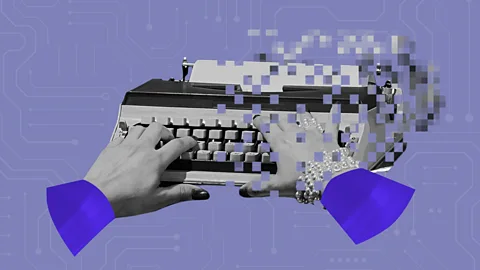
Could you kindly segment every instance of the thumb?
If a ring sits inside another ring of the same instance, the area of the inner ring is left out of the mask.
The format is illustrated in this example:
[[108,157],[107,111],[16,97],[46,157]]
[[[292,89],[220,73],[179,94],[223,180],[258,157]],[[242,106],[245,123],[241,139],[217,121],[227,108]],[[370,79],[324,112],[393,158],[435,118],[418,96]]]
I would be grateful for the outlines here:
[[197,186],[186,184],[178,184],[167,187],[159,188],[159,196],[167,205],[171,205],[176,204],[182,202],[193,200],[207,200],[210,198],[210,194],[205,190]]
[[296,188],[294,183],[294,187],[278,187],[278,181],[272,180],[268,181],[261,181],[261,186],[259,190],[254,188],[253,186],[256,181],[252,181],[243,185],[239,191],[239,195],[245,198],[253,198],[266,197],[270,196],[270,191],[279,191],[279,197],[295,197]]
[[253,187],[253,183],[257,181],[252,181],[245,184],[241,187],[239,191],[239,195],[246,198],[257,197],[268,197],[270,194],[271,189],[272,191],[272,185],[271,181],[262,181],[260,190],[255,190]]

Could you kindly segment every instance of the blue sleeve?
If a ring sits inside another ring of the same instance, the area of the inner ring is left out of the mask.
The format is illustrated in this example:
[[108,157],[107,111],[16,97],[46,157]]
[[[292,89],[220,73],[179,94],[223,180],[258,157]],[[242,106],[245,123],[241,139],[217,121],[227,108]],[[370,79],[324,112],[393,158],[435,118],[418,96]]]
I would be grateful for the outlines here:
[[334,177],[327,185],[322,196],[321,202],[352,240],[357,244],[361,243],[379,234],[392,225],[401,215],[409,203],[415,191],[414,189],[377,174],[364,169],[356,169]]
[[59,234],[66,245],[75,257],[97,234],[98,234],[110,223],[115,219],[115,214],[106,196],[94,185],[84,180],[81,180],[47,188],[47,203],[51,218]]

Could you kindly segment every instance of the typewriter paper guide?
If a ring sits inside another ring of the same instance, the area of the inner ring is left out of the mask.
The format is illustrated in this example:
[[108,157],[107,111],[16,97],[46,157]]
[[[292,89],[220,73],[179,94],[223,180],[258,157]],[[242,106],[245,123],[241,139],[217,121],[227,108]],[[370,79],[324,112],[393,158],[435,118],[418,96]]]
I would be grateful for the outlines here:
[[[275,62],[245,62],[241,65],[236,65],[234,61],[227,61],[221,66],[217,60],[197,60],[190,76],[190,82],[195,83],[214,83],[228,85],[240,85],[242,90],[246,92],[252,92],[252,85],[261,85],[262,92],[282,92],[283,86],[293,85],[294,86],[323,86],[342,85],[342,76],[347,76],[349,80],[348,86],[361,86],[358,66],[348,65],[341,65],[338,75],[333,75],[331,84],[324,84],[324,75],[332,75],[332,66],[328,66],[319,64],[315,65],[308,65],[301,63],[294,63],[286,65],[281,65]],[[269,76],[269,81],[268,85],[262,83],[262,76]],[[306,83],[306,76],[313,76],[313,80],[310,85]],[[271,75],[271,69],[272,65],[279,68],[275,71],[275,75]],[[288,74],[291,69],[295,69],[295,74]],[[319,69],[323,75],[315,75]],[[247,81],[244,76],[251,76]]]

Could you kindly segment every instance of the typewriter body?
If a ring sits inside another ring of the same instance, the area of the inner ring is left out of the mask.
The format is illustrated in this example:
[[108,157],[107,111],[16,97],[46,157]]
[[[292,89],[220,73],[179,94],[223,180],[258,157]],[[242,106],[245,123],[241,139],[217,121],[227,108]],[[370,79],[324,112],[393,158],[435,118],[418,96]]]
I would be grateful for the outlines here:
[[[253,180],[259,180],[262,171],[268,171],[272,174],[276,173],[276,163],[271,161],[269,152],[276,150],[266,148],[264,139],[251,123],[253,115],[258,114],[265,116],[295,114],[297,110],[297,104],[302,104],[321,123],[327,123],[330,119],[331,104],[341,104],[341,133],[350,134],[347,142],[338,138],[339,144],[353,142],[356,149],[356,158],[365,163],[371,171],[386,171],[392,166],[394,161],[386,162],[386,152],[394,152],[394,143],[403,143],[403,151],[406,147],[401,133],[386,134],[385,122],[377,123],[378,108],[377,95],[392,95],[392,91],[376,85],[375,76],[370,76],[360,84],[359,66],[342,66],[340,73],[344,76],[349,76],[350,85],[341,85],[339,93],[333,93],[333,84],[341,84],[333,71],[332,82],[324,83],[323,75],[312,75],[313,82],[306,83],[305,77],[315,73],[313,69],[324,68],[320,65],[290,64],[286,66],[271,62],[244,62],[242,66],[230,61],[221,66],[214,60],[200,60],[192,64],[184,60],[182,64],[183,80],[168,79],[170,80],[153,79],[126,93],[119,110],[117,123],[111,139],[126,135],[130,126],[140,122],[146,124],[155,121],[161,123],[172,131],[176,137],[193,135],[199,139],[199,151],[185,153],[170,165],[162,177],[167,181],[206,185],[224,185],[229,181],[238,186]],[[376,133],[377,142],[386,142],[385,151],[378,151],[376,141],[369,141],[368,134]],[[260,104],[262,112],[252,112],[253,104]],[[403,152],[393,153],[396,160]],[[187,73],[191,70],[190,80],[186,81]],[[352,102],[352,95],[357,96],[357,101]],[[267,75],[269,82],[261,81]],[[394,113],[402,113],[398,107]],[[402,90],[396,89],[395,94],[399,94]],[[256,92],[261,84],[261,93]],[[219,107],[225,107],[225,111],[220,111]]]

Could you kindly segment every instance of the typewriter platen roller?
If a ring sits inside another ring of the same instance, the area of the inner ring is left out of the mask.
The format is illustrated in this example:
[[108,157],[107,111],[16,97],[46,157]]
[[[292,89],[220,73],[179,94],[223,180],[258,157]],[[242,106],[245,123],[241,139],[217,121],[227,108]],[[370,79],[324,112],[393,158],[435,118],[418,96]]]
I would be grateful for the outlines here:
[[[193,64],[184,59],[182,64],[183,80],[169,80],[153,79],[126,93],[120,108],[116,127],[111,139],[126,135],[130,126],[140,122],[147,124],[153,121],[159,122],[171,130],[177,137],[194,135],[199,138],[200,152],[185,153],[168,168],[164,175],[168,181],[201,184],[223,185],[231,181],[238,185],[254,180],[259,180],[261,170],[276,173],[276,164],[271,160],[270,149],[264,149],[265,142],[261,134],[251,124],[251,118],[254,114],[269,115],[279,115],[295,114],[298,104],[303,104],[320,123],[328,122],[332,104],[341,104],[341,133],[347,133],[350,140],[342,141],[339,133],[338,142],[347,146],[356,145],[355,157],[367,164],[371,171],[386,171],[393,165],[393,161],[386,161],[386,153],[391,152],[396,160],[406,148],[402,134],[386,134],[385,123],[377,123],[378,108],[377,95],[392,95],[386,98],[387,102],[393,100],[392,96],[401,93],[399,89],[391,91],[391,85],[377,86],[374,76],[370,76],[363,85],[351,83],[340,87],[339,92],[333,93],[333,84],[319,83],[305,83],[305,76],[312,73],[312,67],[304,64],[295,64],[295,72],[289,71],[289,67],[270,62],[244,62],[242,67],[229,62],[221,66],[214,60],[199,60]],[[342,66],[341,74],[349,74],[351,78],[350,82],[361,81],[357,66]],[[262,85],[261,93],[255,93],[254,85],[263,83],[257,80],[266,74],[272,74],[272,70],[277,75],[271,75],[268,86]],[[403,143],[403,151],[394,148],[395,143]],[[373,132],[378,141],[369,141],[369,136]],[[386,146],[381,149],[376,145],[383,142]],[[185,80],[191,69],[190,81]],[[399,114],[402,110],[396,109],[393,114]],[[251,110],[261,109],[260,113]],[[387,116],[387,122],[392,120]]]

